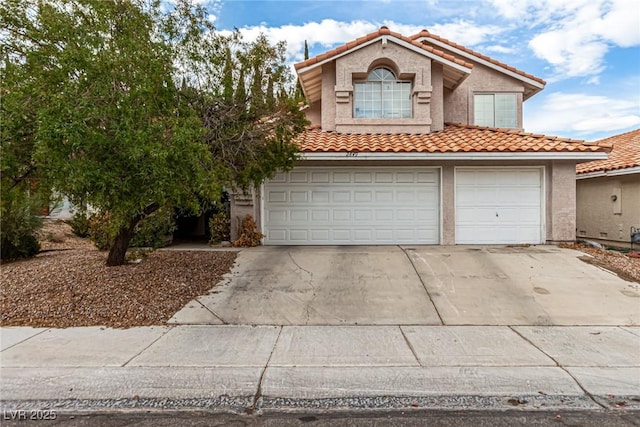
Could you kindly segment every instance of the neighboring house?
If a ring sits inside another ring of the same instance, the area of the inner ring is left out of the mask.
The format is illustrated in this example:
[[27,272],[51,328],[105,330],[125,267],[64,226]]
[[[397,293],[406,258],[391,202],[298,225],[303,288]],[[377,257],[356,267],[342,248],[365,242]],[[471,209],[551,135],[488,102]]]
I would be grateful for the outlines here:
[[302,159],[291,172],[278,174],[250,196],[232,195],[231,212],[234,222],[247,213],[256,217],[267,245],[449,244],[533,244],[575,240],[575,166],[580,162],[607,158],[607,146],[522,132],[522,102],[544,89],[545,82],[541,79],[425,31],[408,38],[384,28],[294,66],[310,106],[305,113],[313,125],[297,139]]
[[591,239],[615,246],[630,246],[631,226],[640,231],[640,129],[604,139],[598,142],[614,145],[608,159],[579,164],[576,168],[577,174],[577,237]]

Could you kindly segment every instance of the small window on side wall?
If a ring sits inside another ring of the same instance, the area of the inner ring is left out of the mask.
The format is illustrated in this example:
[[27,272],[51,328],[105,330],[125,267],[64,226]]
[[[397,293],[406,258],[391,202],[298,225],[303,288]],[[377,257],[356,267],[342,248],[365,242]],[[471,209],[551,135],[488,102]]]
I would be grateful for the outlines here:
[[517,96],[513,93],[498,93],[494,94],[474,94],[474,124],[480,126],[484,126],[500,128],[517,128]]
[[411,97],[411,82],[398,80],[392,71],[383,67],[375,69],[369,73],[366,81],[354,82],[354,118],[412,118]]

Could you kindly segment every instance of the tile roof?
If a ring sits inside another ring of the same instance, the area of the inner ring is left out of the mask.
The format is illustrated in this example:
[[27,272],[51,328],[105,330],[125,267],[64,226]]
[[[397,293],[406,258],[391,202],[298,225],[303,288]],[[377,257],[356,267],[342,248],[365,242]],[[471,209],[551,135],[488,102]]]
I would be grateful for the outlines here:
[[352,134],[324,131],[318,126],[313,126],[297,137],[297,143],[301,152],[311,153],[316,152],[382,152],[389,153],[412,152],[435,153],[472,153],[485,152],[498,153],[521,152],[608,152],[611,146],[604,143],[590,143],[583,141],[522,132],[517,130],[491,128],[459,124],[447,123],[443,131],[420,134]]
[[613,147],[607,159],[588,162],[577,165],[576,170],[577,174],[582,174],[594,172],[603,172],[631,168],[636,167],[640,167],[640,128],[635,130],[603,139],[596,142],[602,144],[611,144]]
[[493,64],[517,74],[535,81],[544,85],[547,83],[542,79],[515,68],[483,54],[453,42],[447,39],[434,34],[425,29],[424,28],[421,32],[410,37],[410,39],[415,40],[423,37],[427,37],[439,41],[452,47],[463,51]]
[[380,29],[329,51],[299,63],[294,64],[295,69],[298,70],[326,60],[345,52],[374,39],[385,35],[392,36],[421,49],[447,60],[455,63],[469,69],[473,68],[473,64],[469,63],[454,56],[417,41],[398,33],[390,31],[388,27],[382,26]]

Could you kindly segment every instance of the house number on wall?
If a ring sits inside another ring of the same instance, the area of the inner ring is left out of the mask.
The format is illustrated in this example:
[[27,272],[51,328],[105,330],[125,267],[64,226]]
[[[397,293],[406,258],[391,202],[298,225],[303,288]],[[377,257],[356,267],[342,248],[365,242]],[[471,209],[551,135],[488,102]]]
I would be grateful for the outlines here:
[[358,155],[358,153],[356,152],[347,152],[346,155],[348,157],[357,157]]

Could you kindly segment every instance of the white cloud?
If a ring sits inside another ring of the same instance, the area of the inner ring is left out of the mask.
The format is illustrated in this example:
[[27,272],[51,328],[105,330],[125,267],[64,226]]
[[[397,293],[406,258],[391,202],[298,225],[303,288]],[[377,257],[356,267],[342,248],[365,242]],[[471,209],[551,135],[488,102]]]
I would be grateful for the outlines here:
[[613,133],[630,127],[640,125],[640,114],[637,100],[632,100],[595,95],[590,95],[579,93],[571,93],[555,92],[550,94],[533,110],[529,111],[525,103],[525,122],[527,126],[527,131],[539,132],[547,134],[556,134],[569,131],[581,138],[589,134],[605,132]]
[[488,0],[500,15],[508,19],[521,21],[525,28],[531,28],[536,34],[528,44],[536,56],[552,64],[556,73],[555,80],[566,77],[589,76],[600,74],[605,68],[605,57],[611,46],[628,47],[640,45],[640,16],[637,0],[524,0],[517,2],[510,0]]
[[491,45],[483,48],[482,51],[493,52],[504,54],[512,54],[517,52],[517,50],[513,48],[507,47],[500,45]]
[[329,50],[333,45],[352,40],[374,31],[380,26],[374,23],[362,20],[347,22],[343,22],[330,19],[325,19],[320,22],[311,22],[300,25],[285,25],[278,27],[269,27],[265,25],[245,27],[239,29],[245,39],[249,41],[255,40],[261,32],[272,42],[287,41],[287,55],[290,60],[299,61],[303,59],[304,43],[305,39],[310,46],[318,44]]
[[[357,20],[347,22],[330,19],[325,19],[319,22],[309,22],[302,25],[285,25],[278,27],[270,27],[264,24],[257,26],[243,27],[239,29],[245,39],[250,41],[255,40],[260,33],[265,34],[270,41],[275,42],[283,40],[287,42],[287,56],[290,61],[299,61],[303,59],[304,42],[306,39],[310,47],[318,45],[327,50],[334,47],[375,31],[384,25],[392,31],[408,36],[418,33],[424,28],[423,26],[402,24],[387,20],[380,22]],[[504,30],[500,27],[491,25],[485,26],[478,25],[469,21],[460,20],[445,24],[439,24],[426,28],[431,32],[460,44],[471,46],[481,43]]]
[[468,47],[483,43],[486,39],[501,33],[507,29],[494,25],[479,25],[471,21],[459,20],[454,22],[443,24],[435,24],[428,28],[430,32],[448,39],[454,42]]

